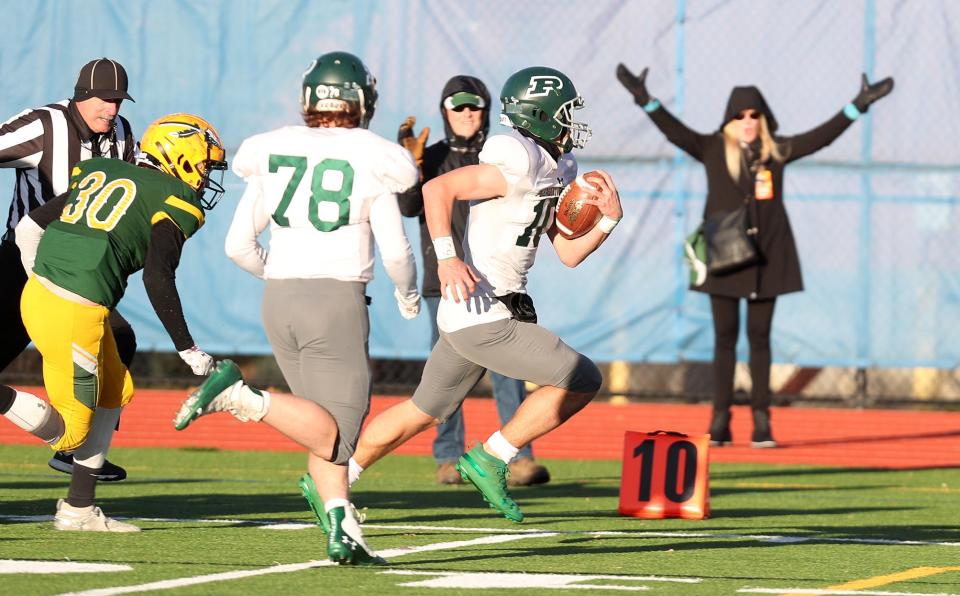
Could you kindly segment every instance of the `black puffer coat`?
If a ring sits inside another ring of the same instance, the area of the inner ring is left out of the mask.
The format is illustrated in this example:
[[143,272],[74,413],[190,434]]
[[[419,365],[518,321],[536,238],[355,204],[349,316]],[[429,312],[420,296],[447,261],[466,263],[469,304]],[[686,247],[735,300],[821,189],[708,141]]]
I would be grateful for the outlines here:
[[[777,122],[757,87],[736,87],[731,94],[720,130],[711,134],[702,134],[691,130],[661,106],[649,114],[654,123],[666,136],[668,140],[705,165],[708,187],[704,213],[705,218],[715,213],[734,210],[741,206],[746,195],[751,197],[758,230],[758,240],[762,261],[757,265],[724,275],[709,275],[703,285],[690,287],[709,294],[732,297],[769,298],[803,289],[799,258],[783,198],[783,178],[785,164],[813,153],[833,142],[852,122],[842,111],[812,130],[795,136],[776,136]],[[773,197],[769,200],[754,200],[754,177],[747,167],[741,168],[740,179],[734,182],[727,169],[722,128],[744,109],[753,109],[765,114],[771,134],[781,149],[784,161],[771,160],[761,165],[772,174]]]
[[[423,183],[457,168],[480,163],[478,156],[489,131],[490,105],[490,95],[483,82],[472,76],[461,75],[451,78],[444,86],[440,100],[440,109],[445,127],[445,139],[427,147],[424,152],[422,167]],[[422,292],[424,297],[440,296],[436,256],[426,222],[420,184],[397,196],[402,216],[419,217],[424,272]],[[481,128],[473,137],[466,139],[454,135],[446,116],[442,103],[444,98],[462,91],[473,93],[482,97],[485,103]],[[452,236],[458,256],[463,259],[462,246],[469,209],[469,201],[455,201],[452,217]]]

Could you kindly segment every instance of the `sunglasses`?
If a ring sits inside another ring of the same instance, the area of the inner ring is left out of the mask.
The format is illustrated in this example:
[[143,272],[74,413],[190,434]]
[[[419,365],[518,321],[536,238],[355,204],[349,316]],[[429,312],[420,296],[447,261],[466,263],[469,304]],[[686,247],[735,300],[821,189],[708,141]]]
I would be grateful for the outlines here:
[[477,111],[482,111],[482,108],[474,105],[466,104],[462,104],[464,105],[457,106],[451,109],[456,112],[461,112],[465,110],[468,110],[472,112]]
[[751,112],[747,114],[741,113],[734,116],[734,120],[742,120],[746,117],[748,117],[752,120],[759,120],[761,115],[760,113],[755,111],[751,111]]

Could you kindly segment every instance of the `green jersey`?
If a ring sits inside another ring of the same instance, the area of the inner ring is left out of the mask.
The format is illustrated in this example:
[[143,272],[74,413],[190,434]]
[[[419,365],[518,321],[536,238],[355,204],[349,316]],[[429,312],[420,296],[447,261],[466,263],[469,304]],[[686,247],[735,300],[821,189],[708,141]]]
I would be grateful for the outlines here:
[[61,287],[103,306],[113,309],[123,296],[128,277],[143,268],[153,225],[163,219],[170,219],[188,239],[204,222],[204,214],[193,189],[178,179],[156,170],[139,167],[116,159],[94,158],[77,164],[72,170],[68,198],[60,218],[48,226],[39,245],[33,272]]

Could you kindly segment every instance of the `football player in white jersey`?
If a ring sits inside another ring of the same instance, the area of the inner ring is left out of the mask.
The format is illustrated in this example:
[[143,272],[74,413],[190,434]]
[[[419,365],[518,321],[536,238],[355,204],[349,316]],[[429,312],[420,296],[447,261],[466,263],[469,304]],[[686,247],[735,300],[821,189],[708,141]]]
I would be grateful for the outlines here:
[[[540,385],[501,429],[459,459],[457,466],[464,480],[473,483],[492,507],[514,522],[521,522],[524,515],[506,490],[507,465],[521,447],[552,430],[589,403],[602,385],[602,376],[594,363],[562,342],[555,334],[537,325],[533,303],[526,291],[527,273],[532,266],[542,234],[546,232],[562,262],[574,268],[604,241],[623,215],[618,194],[610,177],[604,172],[589,202],[598,205],[603,217],[590,232],[573,240],[562,237],[554,224],[554,208],[561,189],[575,179],[577,166],[569,151],[583,146],[591,132],[585,124],[573,121],[573,111],[584,104],[570,79],[558,70],[534,66],[511,75],[501,93],[503,123],[514,128],[513,134],[492,136],[484,145],[477,165],[460,168],[431,180],[423,188],[427,222],[436,251],[442,299],[438,314],[439,339],[428,360],[420,384],[413,397],[376,416],[363,433],[350,465],[352,481],[367,467],[416,434],[445,420],[454,412],[485,369]],[[450,236],[451,215],[455,200],[471,200],[463,261],[457,257]]]
[[[265,329],[279,365],[293,395],[268,394],[245,385],[238,367],[231,361],[221,361],[213,375],[183,404],[175,422],[180,429],[202,414],[226,410],[243,420],[261,420],[309,450],[308,471],[299,484],[327,537],[327,557],[341,564],[383,564],[364,542],[348,493],[347,466],[371,401],[367,346],[369,326],[365,289],[372,276],[375,240],[386,270],[396,287],[395,295],[401,315],[408,320],[418,315],[420,299],[412,250],[404,231],[395,194],[416,184],[419,174],[409,151],[367,130],[377,99],[375,80],[359,58],[341,51],[318,57],[304,74],[301,99],[306,126],[289,126],[245,139],[233,160],[234,170],[247,184],[226,239],[226,254],[243,269],[266,280],[262,310]],[[268,253],[256,239],[269,224],[271,235]]]

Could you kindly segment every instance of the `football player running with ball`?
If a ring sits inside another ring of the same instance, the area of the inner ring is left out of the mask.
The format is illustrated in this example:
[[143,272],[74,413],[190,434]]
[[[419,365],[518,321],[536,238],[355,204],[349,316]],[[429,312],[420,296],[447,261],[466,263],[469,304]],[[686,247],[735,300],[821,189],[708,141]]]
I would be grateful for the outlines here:
[[8,418],[55,449],[74,454],[74,465],[67,497],[58,501],[54,524],[57,530],[80,531],[137,532],[140,528],[108,518],[94,505],[95,489],[122,408],[132,399],[134,389],[130,373],[121,362],[108,318],[123,296],[129,276],[142,268],[144,285],[157,315],[185,362],[200,376],[213,369],[213,359],[194,344],[184,317],[174,278],[183,245],[204,223],[204,211],[214,207],[224,189],[210,176],[226,169],[225,153],[217,131],[202,118],[187,114],[173,114],[154,121],[143,134],[137,165],[114,159],[96,158],[80,162],[72,170],[69,191],[35,210],[16,227],[16,239],[26,271],[31,273],[21,297],[21,314],[26,330],[42,356],[44,380],[50,403],[19,390],[11,396],[0,395],[0,407]]
[[[410,320],[418,314],[420,299],[412,250],[404,231],[396,195],[417,183],[419,173],[408,150],[367,130],[377,99],[375,80],[359,58],[343,51],[320,55],[304,74],[301,97],[305,126],[288,126],[246,139],[234,158],[234,171],[248,182],[226,239],[226,253],[243,269],[266,280],[262,310],[265,329],[280,368],[293,394],[268,394],[246,386],[236,364],[222,360],[208,381],[184,403],[175,422],[182,429],[197,416],[226,409],[240,419],[265,422],[308,450],[308,472],[299,486],[327,535],[327,555],[333,562],[364,565],[386,563],[366,545],[349,499],[347,467],[370,403],[370,377],[367,351],[369,323],[365,290],[373,272],[374,240],[379,248],[385,269],[396,287],[395,296],[402,317]],[[269,224],[271,233],[269,254],[256,239]]]
[[[554,429],[590,403],[603,381],[597,365],[536,323],[536,314],[525,284],[542,235],[546,231],[562,263],[574,268],[602,244],[622,216],[618,192],[606,172],[586,202],[597,205],[604,217],[587,234],[572,240],[562,237],[554,224],[554,209],[559,192],[576,177],[577,164],[569,152],[584,145],[591,133],[587,125],[573,120],[573,112],[584,104],[570,79],[558,70],[532,66],[510,76],[501,91],[502,123],[515,129],[512,134],[492,136],[484,145],[477,165],[460,168],[430,180],[423,188],[427,222],[437,255],[442,298],[438,313],[440,336],[426,364],[421,382],[412,398],[378,414],[364,431],[351,464],[351,478],[415,435],[449,418],[486,369],[539,385],[504,426],[459,459],[457,466],[463,478],[476,486],[490,505],[508,519],[519,523],[524,516],[507,490],[508,463],[521,447]],[[457,257],[451,238],[451,213],[456,200],[471,201],[463,261]]]

